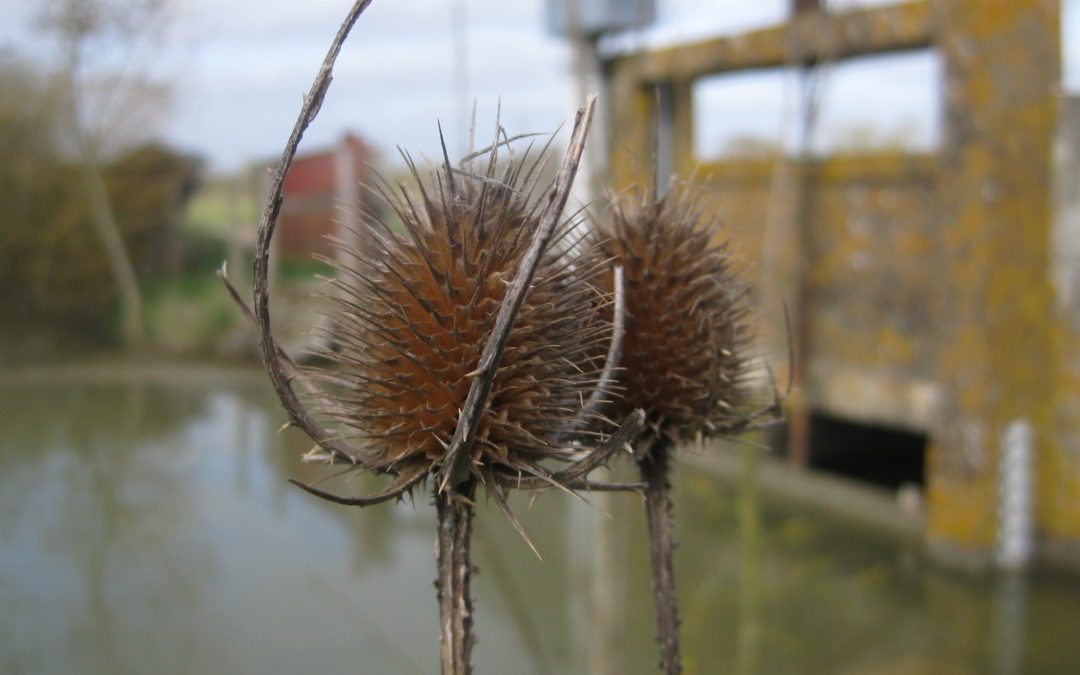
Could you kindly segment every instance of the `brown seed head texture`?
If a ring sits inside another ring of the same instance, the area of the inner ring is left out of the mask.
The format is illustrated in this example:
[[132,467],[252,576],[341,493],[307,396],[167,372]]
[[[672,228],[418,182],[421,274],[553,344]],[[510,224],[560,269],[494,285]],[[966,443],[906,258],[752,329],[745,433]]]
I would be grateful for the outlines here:
[[704,221],[700,206],[684,186],[674,184],[662,198],[633,190],[614,200],[608,220],[595,224],[593,235],[605,257],[624,267],[626,284],[626,334],[620,366],[619,383],[622,395],[616,402],[611,415],[617,420],[638,406],[647,413],[647,433],[679,441],[720,432],[744,416],[749,392],[749,369],[746,354],[749,338],[746,287],[734,276],[732,256],[726,242],[717,242],[715,223]]
[[[338,275],[323,295],[330,305],[331,333],[339,348],[324,354],[334,365],[316,373],[328,387],[316,400],[318,409],[368,452],[377,467],[432,466],[444,457],[503,296],[530,242],[539,217],[538,201],[551,188],[540,181],[546,152],[496,162],[494,149],[481,176],[444,164],[434,171],[427,187],[409,158],[415,185],[395,191],[384,182],[372,191],[394,217],[367,212],[355,237],[359,247],[338,242],[347,262],[336,264]],[[478,428],[471,461],[505,471],[533,473],[541,459],[569,458],[566,439],[603,368],[602,350],[612,331],[602,312],[607,297],[589,282],[604,263],[595,250],[570,257],[581,237],[571,221],[565,221],[554,233],[513,327]],[[393,219],[401,225],[398,232],[387,223]]]

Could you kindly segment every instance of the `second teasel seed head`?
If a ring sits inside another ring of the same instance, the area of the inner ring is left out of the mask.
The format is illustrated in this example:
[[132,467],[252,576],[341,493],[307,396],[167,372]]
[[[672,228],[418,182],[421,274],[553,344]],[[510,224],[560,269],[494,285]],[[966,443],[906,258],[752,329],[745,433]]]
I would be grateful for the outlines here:
[[594,224],[593,239],[605,256],[624,268],[626,287],[626,331],[618,381],[621,397],[615,401],[610,414],[617,419],[638,407],[646,411],[648,434],[676,441],[715,434],[743,419],[750,398],[749,323],[746,286],[736,276],[733,257],[727,242],[718,240],[716,223],[704,217],[700,202],[691,195],[687,186],[673,183],[670,190],[661,197],[635,189],[613,199],[606,219]]

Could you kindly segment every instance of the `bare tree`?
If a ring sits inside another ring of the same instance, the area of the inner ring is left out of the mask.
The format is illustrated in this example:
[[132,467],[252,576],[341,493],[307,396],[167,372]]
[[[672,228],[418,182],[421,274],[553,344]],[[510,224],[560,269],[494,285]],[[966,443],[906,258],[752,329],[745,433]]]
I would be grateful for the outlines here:
[[69,149],[75,156],[80,167],[81,186],[88,207],[90,223],[104,250],[121,303],[122,336],[129,346],[140,347],[146,340],[140,287],[132,260],[122,235],[102,173],[102,165],[111,152],[138,138],[161,111],[166,98],[167,88],[153,80],[147,68],[147,49],[162,33],[168,0],[49,0],[41,15],[41,25],[57,42],[55,85],[62,104],[62,131]]

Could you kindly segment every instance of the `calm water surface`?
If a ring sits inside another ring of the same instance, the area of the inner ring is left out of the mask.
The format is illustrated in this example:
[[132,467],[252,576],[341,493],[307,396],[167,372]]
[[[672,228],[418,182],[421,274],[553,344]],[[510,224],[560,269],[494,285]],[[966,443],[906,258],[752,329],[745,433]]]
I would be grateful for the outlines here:
[[[325,504],[287,484],[287,477],[316,478],[322,470],[296,462],[307,445],[297,433],[275,433],[283,419],[260,375],[126,379],[121,383],[0,383],[0,673],[435,673],[438,667],[433,548],[434,513],[427,500],[362,510]],[[1025,578],[971,578],[942,571],[925,561],[918,548],[821,516],[760,500],[751,480],[735,488],[684,470],[677,481],[679,525],[678,567],[688,673],[1080,673],[1080,582],[1074,577],[1038,573]],[[544,558],[539,562],[495,510],[479,513],[476,545],[477,673],[653,673],[656,659],[642,518],[634,498],[617,495],[601,506],[619,516],[610,520],[564,494],[548,493],[531,506],[520,498],[515,505]],[[332,485],[337,490],[371,489],[372,482]]]

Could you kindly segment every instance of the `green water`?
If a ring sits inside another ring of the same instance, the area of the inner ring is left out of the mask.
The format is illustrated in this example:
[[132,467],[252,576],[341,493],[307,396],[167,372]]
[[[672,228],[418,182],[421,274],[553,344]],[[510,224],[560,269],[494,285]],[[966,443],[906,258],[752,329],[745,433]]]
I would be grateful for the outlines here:
[[[283,419],[258,373],[207,377],[124,377],[117,381],[0,382],[0,673],[434,673],[438,658],[433,549],[434,513],[426,496],[417,494],[416,502],[361,510],[322,503],[287,484],[287,477],[315,478],[322,470],[297,463],[307,444],[294,432],[275,433]],[[802,512],[761,500],[750,481],[734,488],[684,470],[677,479],[680,548],[677,553],[685,660],[690,673],[1080,673],[1080,579],[1041,572],[1022,578],[967,578],[927,563],[919,549],[810,511]],[[653,673],[656,660],[642,517],[634,497],[616,496],[602,506],[617,516],[610,520],[564,494],[546,493],[531,507],[520,497],[514,504],[544,559],[539,562],[495,510],[481,509],[475,541],[477,629],[477,673]],[[335,486],[336,490],[371,489],[370,481]]]

